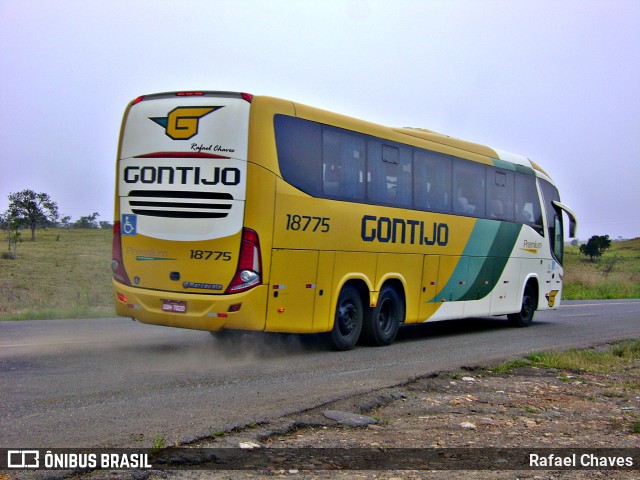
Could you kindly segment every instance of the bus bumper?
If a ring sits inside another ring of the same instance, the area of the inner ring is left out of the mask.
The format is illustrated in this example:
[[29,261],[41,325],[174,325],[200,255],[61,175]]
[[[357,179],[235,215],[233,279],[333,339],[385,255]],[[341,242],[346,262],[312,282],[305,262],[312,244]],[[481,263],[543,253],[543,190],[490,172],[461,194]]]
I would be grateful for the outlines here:
[[265,316],[268,287],[262,284],[245,292],[229,295],[214,295],[192,294],[147,290],[124,285],[112,279],[116,312],[120,316],[133,318],[143,323],[189,329],[216,331],[230,329],[264,331],[265,327]]

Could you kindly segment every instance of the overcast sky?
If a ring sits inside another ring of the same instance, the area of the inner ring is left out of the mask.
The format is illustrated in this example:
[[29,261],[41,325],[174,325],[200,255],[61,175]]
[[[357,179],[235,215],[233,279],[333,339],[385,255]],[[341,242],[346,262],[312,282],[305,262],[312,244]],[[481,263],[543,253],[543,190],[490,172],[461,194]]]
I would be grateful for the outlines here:
[[27,188],[50,194],[62,213],[76,218],[99,211],[100,219],[112,221],[115,161],[120,123],[127,103],[140,94],[187,89],[229,90],[276,96],[391,126],[422,127],[527,156],[541,165],[557,182],[563,201],[575,210],[579,219],[579,238],[608,234],[613,238],[640,236],[640,0],[458,0],[332,0],[284,1],[34,0],[0,0],[0,213],[8,208],[7,194]]

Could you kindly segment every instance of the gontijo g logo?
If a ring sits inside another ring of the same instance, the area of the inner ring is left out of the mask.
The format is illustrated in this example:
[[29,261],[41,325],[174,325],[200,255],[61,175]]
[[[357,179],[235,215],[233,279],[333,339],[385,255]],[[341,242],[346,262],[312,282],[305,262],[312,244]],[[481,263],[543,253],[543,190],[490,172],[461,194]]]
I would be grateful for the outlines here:
[[210,113],[224,107],[220,106],[203,106],[199,107],[178,107],[173,110],[165,117],[150,117],[150,120],[165,128],[165,134],[174,140],[187,140],[195,136],[198,132],[199,120]]

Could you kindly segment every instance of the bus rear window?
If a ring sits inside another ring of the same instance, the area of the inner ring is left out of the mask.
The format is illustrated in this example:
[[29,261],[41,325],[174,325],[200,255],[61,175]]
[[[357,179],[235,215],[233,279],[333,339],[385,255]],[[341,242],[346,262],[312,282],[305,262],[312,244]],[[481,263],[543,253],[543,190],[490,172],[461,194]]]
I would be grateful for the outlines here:
[[322,154],[322,128],[320,124],[309,121],[302,121],[294,117],[282,115],[275,115],[274,124],[276,136],[276,143],[281,172],[285,181],[308,194],[317,197],[323,196],[321,185],[318,179],[323,177]]

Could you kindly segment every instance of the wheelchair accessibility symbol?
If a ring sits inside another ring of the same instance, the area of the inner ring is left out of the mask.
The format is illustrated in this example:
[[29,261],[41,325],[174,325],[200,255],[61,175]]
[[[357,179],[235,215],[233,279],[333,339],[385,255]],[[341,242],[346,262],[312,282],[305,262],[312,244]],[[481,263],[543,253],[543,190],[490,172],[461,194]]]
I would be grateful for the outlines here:
[[128,214],[124,214],[122,217],[121,234],[125,236],[135,236],[137,233],[137,215]]

